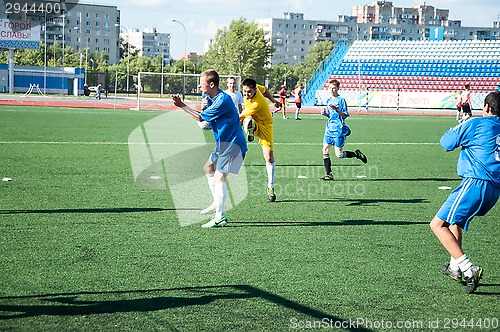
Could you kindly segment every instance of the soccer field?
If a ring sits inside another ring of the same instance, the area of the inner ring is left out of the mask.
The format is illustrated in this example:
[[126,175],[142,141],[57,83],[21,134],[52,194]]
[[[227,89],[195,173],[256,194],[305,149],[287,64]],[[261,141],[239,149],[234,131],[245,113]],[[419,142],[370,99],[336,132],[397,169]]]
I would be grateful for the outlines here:
[[475,264],[481,265],[486,272],[475,294],[466,295],[465,286],[441,274],[440,269],[450,258],[427,226],[450,192],[439,187],[456,187],[460,182],[455,170],[459,151],[446,153],[438,143],[442,134],[456,123],[454,117],[353,115],[346,120],[352,131],[346,143],[346,150],[361,149],[369,159],[366,165],[355,159],[332,159],[335,181],[323,183],[317,179],[324,174],[321,147],[326,118],[305,113],[302,121],[275,119],[276,203],[267,203],[265,165],[259,144],[250,142],[243,174],[229,176],[234,205],[227,213],[229,226],[218,229],[202,229],[198,211],[204,207],[210,194],[201,169],[210,149],[200,138],[210,141],[211,132],[202,132],[184,113],[170,112],[24,107],[0,107],[0,177],[13,180],[0,182],[0,331],[239,331],[348,330],[352,331],[499,330],[500,273],[498,237],[499,203],[484,217],[475,218],[464,236],[464,250]]

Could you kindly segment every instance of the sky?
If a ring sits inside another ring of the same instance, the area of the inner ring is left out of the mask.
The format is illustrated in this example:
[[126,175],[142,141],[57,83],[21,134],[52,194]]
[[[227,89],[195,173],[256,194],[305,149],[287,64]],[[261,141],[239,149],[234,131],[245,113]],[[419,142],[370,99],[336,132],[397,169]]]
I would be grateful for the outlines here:
[[[121,25],[127,28],[135,28],[143,31],[145,27],[155,27],[159,33],[171,33],[171,54],[174,59],[179,59],[184,52],[184,44],[186,40],[186,52],[195,52],[199,54],[203,54],[206,42],[215,37],[217,30],[230,25],[231,21],[243,18],[252,23],[255,19],[270,18],[283,18],[283,12],[304,13],[304,20],[322,20],[337,21],[338,15],[351,15],[353,6],[366,5],[374,0],[234,0],[108,0],[84,0],[80,3],[112,5],[117,6],[121,15]],[[450,20],[462,20],[462,26],[492,27],[492,22],[500,20],[500,0],[426,0],[426,4],[441,9],[448,9]],[[407,0],[392,0],[394,7],[412,7],[422,5],[425,1]],[[181,24],[172,22],[173,18],[186,26],[186,35]]]

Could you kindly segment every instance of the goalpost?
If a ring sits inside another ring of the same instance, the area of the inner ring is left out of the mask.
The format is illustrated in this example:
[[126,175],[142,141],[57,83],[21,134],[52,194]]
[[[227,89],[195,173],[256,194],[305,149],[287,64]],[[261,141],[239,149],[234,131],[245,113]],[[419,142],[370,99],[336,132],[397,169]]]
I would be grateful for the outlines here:
[[[165,95],[179,94],[185,98],[186,95],[199,97],[200,93],[198,89],[200,78],[200,74],[165,73],[144,72],[139,72],[137,76],[137,104],[135,110],[141,110],[141,100],[148,98],[163,99]],[[237,89],[240,90],[241,82],[241,76],[235,75],[220,75],[220,87],[223,91],[227,89],[226,83],[226,79],[230,77],[235,77],[237,82]]]

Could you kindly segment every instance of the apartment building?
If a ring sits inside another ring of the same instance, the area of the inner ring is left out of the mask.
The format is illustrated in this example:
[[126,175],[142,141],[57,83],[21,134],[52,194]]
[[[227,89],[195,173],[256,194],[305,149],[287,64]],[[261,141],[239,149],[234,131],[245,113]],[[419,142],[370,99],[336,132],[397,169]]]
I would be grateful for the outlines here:
[[[109,62],[112,64],[119,62],[119,36],[120,12],[116,6],[80,3],[78,0],[45,0],[44,5],[50,4],[51,11],[42,13],[29,11],[16,13],[6,13],[4,10],[0,11],[0,18],[3,14],[4,18],[15,20],[28,20],[34,25],[39,25],[41,28],[41,41],[45,43],[49,46],[56,42],[63,44],[64,47],[71,46],[75,51],[87,49],[90,52],[106,52],[109,56]],[[0,0],[0,8],[5,8],[5,0]]]
[[317,42],[329,40],[334,43],[340,39],[345,39],[349,44],[356,40],[500,40],[500,22],[493,22],[492,27],[462,27],[461,20],[449,20],[449,9],[439,9],[426,4],[410,8],[394,7],[391,1],[375,1],[367,5],[353,7],[351,16],[339,15],[337,21],[313,20],[305,20],[303,13],[295,13],[285,12],[283,18],[279,19],[275,18],[259,19],[255,22],[264,30],[265,36],[270,42],[274,50],[271,59],[271,65],[285,63],[293,66],[302,62],[309,51]]
[[164,64],[167,64],[170,58],[170,33],[161,33],[157,32],[156,28],[145,28],[143,32],[136,29],[126,29],[122,30],[121,36],[125,42],[127,42],[137,50],[139,56],[151,57],[155,58],[158,56],[162,56]]

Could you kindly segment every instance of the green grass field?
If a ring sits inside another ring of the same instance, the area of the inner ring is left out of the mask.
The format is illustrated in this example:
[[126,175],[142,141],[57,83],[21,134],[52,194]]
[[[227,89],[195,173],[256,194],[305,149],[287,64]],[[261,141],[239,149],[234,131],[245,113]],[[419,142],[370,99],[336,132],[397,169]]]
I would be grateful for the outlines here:
[[[205,207],[204,202],[184,206],[174,203],[174,189],[149,189],[137,184],[132,167],[148,160],[131,152],[130,134],[154,121],[158,142],[173,124],[154,120],[165,114],[160,112],[48,108],[0,107],[0,178],[9,177],[13,181],[0,183],[0,331],[273,331],[308,330],[412,331],[452,329],[456,331],[499,330],[500,273],[498,237],[499,203],[484,217],[475,219],[464,238],[464,249],[474,263],[482,265],[486,273],[475,295],[466,295],[465,286],[442,275],[439,267],[450,259],[427,225],[451,191],[437,189],[441,186],[456,187],[460,182],[455,170],[459,151],[445,153],[438,143],[442,134],[455,123],[454,118],[353,115],[346,121],[352,130],[345,149],[360,149],[368,156],[368,165],[355,159],[332,159],[336,181],[322,184],[317,178],[323,175],[321,146],[325,119],[319,115],[304,115],[302,121],[275,119],[277,203],[267,203],[265,167],[260,147],[251,142],[245,163],[248,191],[242,202],[227,212],[229,226],[221,229],[202,229],[199,222],[182,228],[177,212],[192,213]],[[162,175],[201,171],[202,161],[184,156],[173,170],[164,162]],[[177,145],[165,144],[161,153],[167,153]],[[209,195],[207,185],[192,189]]]

